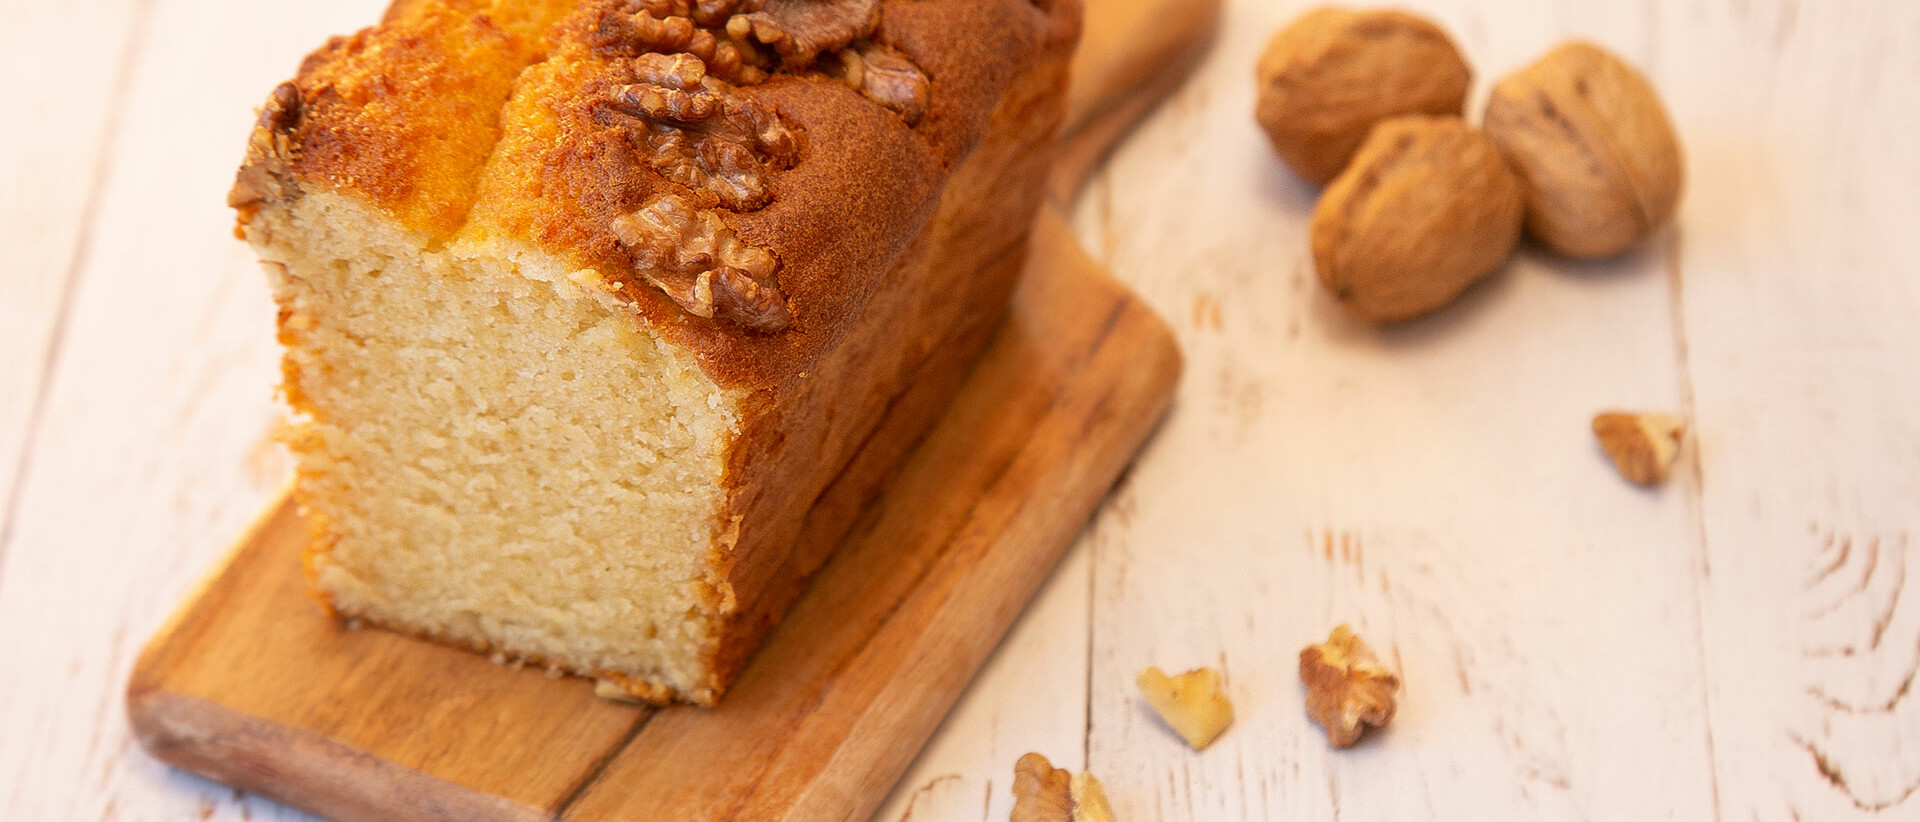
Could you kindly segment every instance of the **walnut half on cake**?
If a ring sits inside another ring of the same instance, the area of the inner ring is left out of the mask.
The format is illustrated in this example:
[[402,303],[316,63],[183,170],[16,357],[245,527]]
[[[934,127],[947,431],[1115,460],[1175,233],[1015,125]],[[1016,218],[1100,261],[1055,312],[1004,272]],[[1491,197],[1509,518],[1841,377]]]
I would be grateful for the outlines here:
[[1079,11],[1071,0],[398,0],[378,26],[327,43],[267,100],[230,198],[275,287],[298,495],[313,524],[306,565],[314,594],[342,617],[596,678],[605,695],[712,704],[908,448],[943,410],[1007,306],[1052,150]]

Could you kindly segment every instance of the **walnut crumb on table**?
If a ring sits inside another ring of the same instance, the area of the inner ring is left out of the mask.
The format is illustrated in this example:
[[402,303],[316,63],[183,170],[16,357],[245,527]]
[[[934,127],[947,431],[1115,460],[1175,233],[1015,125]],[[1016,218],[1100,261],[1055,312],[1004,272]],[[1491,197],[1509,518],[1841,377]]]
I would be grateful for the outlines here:
[[1671,467],[1678,457],[1687,426],[1685,418],[1672,415],[1644,413],[1606,412],[1598,415],[1592,420],[1592,428],[1601,446],[1625,478],[1639,485],[1650,487],[1664,483],[1669,476]]
[[1201,668],[1170,677],[1157,667],[1149,667],[1139,674],[1136,681],[1137,687],[1163,721],[1174,730],[1195,750],[1204,749],[1214,741],[1234,719],[1233,707],[1223,691],[1220,674],[1211,668]]
[[1326,729],[1330,743],[1337,748],[1350,747],[1358,741],[1366,726],[1383,727],[1394,717],[1395,696],[1400,684],[1399,677],[1380,662],[1369,646],[1343,624],[1335,628],[1325,643],[1309,646],[1300,653],[1300,677],[1309,689],[1306,700],[1308,714]]
[[1066,770],[1054,768],[1048,759],[1039,753],[1027,753],[1016,762],[1013,790],[1015,802],[1010,815],[1010,822],[1113,822],[1114,817],[1100,782],[1089,773],[1073,774]]

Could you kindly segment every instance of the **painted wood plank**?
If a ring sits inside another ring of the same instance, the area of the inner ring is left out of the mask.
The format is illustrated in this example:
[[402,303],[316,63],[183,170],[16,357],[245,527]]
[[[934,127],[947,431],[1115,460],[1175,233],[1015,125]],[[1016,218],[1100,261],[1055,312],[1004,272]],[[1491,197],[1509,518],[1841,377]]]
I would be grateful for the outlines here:
[[[379,13],[378,1],[261,4],[236,0],[148,0],[104,167],[108,169],[79,260],[71,309],[18,496],[0,592],[0,739],[0,819],[203,818],[293,818],[273,803],[236,799],[230,789],[177,773],[136,751],[122,706],[125,682],[139,646],[276,490],[287,467],[265,437],[278,413],[271,394],[278,372],[271,327],[272,305],[252,254],[232,237],[224,195],[261,93],[291,72],[304,50]],[[100,3],[65,3],[46,40],[80,37]],[[75,43],[53,64],[112,61],[103,45]],[[42,76],[39,65],[15,78]]]
[[0,245],[8,250],[0,259],[0,391],[0,574],[5,574],[5,538],[24,450],[35,420],[84,234],[103,173],[103,149],[126,89],[125,67],[143,6],[135,0],[20,0],[0,6],[0,76],[15,78],[9,93],[8,125],[0,130]]
[[1746,820],[1915,819],[1920,813],[1920,699],[1913,686],[1920,663],[1920,330],[1920,246],[1914,243],[1920,152],[1914,151],[1915,89],[1920,87],[1920,5],[1892,0],[1848,3],[1712,3],[1681,11],[1682,30],[1663,37],[1661,76],[1692,154],[1694,186],[1674,258],[1699,435],[1707,682],[1722,817]]
[[[1624,485],[1593,446],[1586,423],[1602,407],[1677,407],[1685,394],[1665,269],[1670,235],[1619,262],[1573,265],[1530,251],[1445,313],[1395,329],[1373,330],[1352,323],[1318,289],[1304,240],[1314,192],[1287,175],[1252,122],[1252,67],[1268,35],[1306,4],[1231,3],[1221,39],[1196,78],[1118,154],[1081,211],[1082,238],[1175,323],[1191,363],[1173,415],[1095,530],[1091,764],[1125,820],[1228,819],[1710,818],[1714,808],[1696,603],[1698,554],[1687,487],[1649,494]],[[1485,3],[1411,3],[1449,26],[1481,71],[1480,87],[1575,32],[1606,42],[1636,61],[1657,60],[1648,10],[1608,5]],[[1296,653],[1346,620],[1405,674],[1400,714],[1393,727],[1350,752],[1334,752],[1302,712]],[[1236,725],[1208,752],[1189,753],[1134,696],[1133,675],[1144,666],[1222,666],[1239,711]]]

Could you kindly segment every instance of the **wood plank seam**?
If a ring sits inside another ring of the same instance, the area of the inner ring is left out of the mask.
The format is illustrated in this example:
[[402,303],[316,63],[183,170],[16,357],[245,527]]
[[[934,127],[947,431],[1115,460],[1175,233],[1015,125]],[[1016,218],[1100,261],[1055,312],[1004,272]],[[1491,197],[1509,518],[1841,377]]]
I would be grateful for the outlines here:
[[609,746],[584,772],[574,785],[567,790],[553,807],[550,814],[557,819],[564,818],[573,805],[598,781],[608,768],[625,750],[659,712],[659,708],[650,708],[637,718],[625,734],[614,744]]
[[[1087,597],[1086,610],[1085,665],[1082,678],[1083,691],[1082,696],[1083,718],[1080,769],[1085,770],[1091,768],[1091,749],[1093,730],[1093,682],[1095,643],[1094,621],[1096,617],[1097,589],[1096,583],[1098,563],[1090,561],[1086,576]],[[1084,543],[1084,549],[1091,555],[1097,553],[1097,542],[1085,538],[1100,516],[1096,513],[1094,521],[1090,521],[1080,538]],[[1130,467],[1115,482],[1115,489],[1122,487],[1130,475]],[[1164,417],[1147,436],[1146,442],[1150,442],[1157,430],[1164,421]]]
[[137,0],[126,46],[118,56],[120,60],[110,95],[108,119],[96,155],[74,245],[63,274],[54,322],[49,331],[48,347],[40,362],[39,374],[32,387],[33,399],[23,430],[22,445],[11,469],[11,479],[4,507],[0,509],[0,581],[5,577],[17,513],[49,397],[54,374],[57,369],[81,272],[88,261],[88,251],[111,169],[109,162],[121,131],[125,99],[131,88],[137,57],[142,51],[151,18],[152,0]]
[[[1684,486],[1691,543],[1696,556],[1692,612],[1697,650],[1696,663],[1699,678],[1701,717],[1712,717],[1712,697],[1707,656],[1708,641],[1704,603],[1707,579],[1711,572],[1710,551],[1706,529],[1704,477],[1692,365],[1685,316],[1683,255],[1684,227],[1677,224],[1669,228],[1664,244],[1668,298],[1682,415],[1691,429],[1685,444],[1687,461]],[[1711,721],[1705,721],[1703,729],[1707,777],[1713,818],[1717,820],[1723,817],[1715,734]]]

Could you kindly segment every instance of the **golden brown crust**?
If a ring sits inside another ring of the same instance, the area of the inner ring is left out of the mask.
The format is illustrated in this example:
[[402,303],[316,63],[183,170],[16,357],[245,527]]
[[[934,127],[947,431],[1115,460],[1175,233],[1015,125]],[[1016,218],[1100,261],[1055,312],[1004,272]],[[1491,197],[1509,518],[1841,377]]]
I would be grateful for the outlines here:
[[[394,215],[399,221],[436,239],[448,236],[462,223],[472,202],[477,175],[499,134],[498,112],[520,71],[546,53],[545,34],[569,1],[491,2],[484,0],[396,3],[381,25],[333,39],[303,61],[298,77],[277,91],[265,110],[279,119],[259,123],[242,179],[264,160],[282,170],[285,181],[354,193]],[[279,152],[261,157],[262,130]]]
[[1061,47],[1015,82],[994,115],[989,137],[957,168],[947,184],[942,208],[886,281],[891,285],[865,306],[872,315],[797,387],[753,414],[730,460],[728,512],[744,524],[731,555],[716,560],[740,608],[729,614],[714,669],[728,679],[795,597],[901,458],[946,407],[1005,308],[1024,261],[1024,239],[1052,157],[1052,135],[1063,110],[1067,49]]
[[[930,89],[925,115],[916,121],[851,87],[834,59],[818,56],[791,70],[778,63],[764,83],[737,87],[740,97],[770,107],[800,135],[799,157],[771,175],[772,202],[752,209],[718,211],[745,242],[769,249],[779,261],[777,274],[763,282],[783,294],[792,322],[778,334],[694,316],[636,269],[635,253],[613,232],[613,222],[667,193],[703,200],[701,193],[659,173],[634,122],[608,105],[633,81],[631,62],[654,42],[612,23],[675,5],[678,0],[548,0],[536,3],[474,0],[397,2],[381,25],[331,42],[306,60],[290,89],[301,103],[293,116],[260,125],[239,188],[264,169],[282,168],[288,181],[359,195],[436,242],[456,233],[525,241],[599,274],[640,319],[664,337],[697,353],[710,374],[725,386],[765,391],[797,377],[845,334],[874,285],[928,216],[949,168],[978,142],[1003,89],[1034,56],[1072,41],[1074,16],[1031,0],[896,0],[879,4],[878,25],[847,48],[881,49],[920,69]],[[783,8],[848,5],[824,0],[782,0],[748,16],[761,20]],[[235,196],[244,220],[262,197]],[[814,38],[808,54],[840,41]]]

